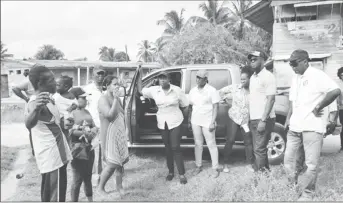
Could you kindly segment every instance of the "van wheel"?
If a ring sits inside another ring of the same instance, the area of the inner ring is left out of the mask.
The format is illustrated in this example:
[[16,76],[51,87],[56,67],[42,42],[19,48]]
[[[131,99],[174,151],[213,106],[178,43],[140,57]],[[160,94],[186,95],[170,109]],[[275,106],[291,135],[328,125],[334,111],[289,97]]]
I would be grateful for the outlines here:
[[267,146],[268,151],[267,152],[268,156],[269,164],[273,165],[277,165],[283,162],[284,155],[286,147],[286,133],[284,127],[279,123],[275,123],[275,126],[273,131],[271,134],[271,138]]

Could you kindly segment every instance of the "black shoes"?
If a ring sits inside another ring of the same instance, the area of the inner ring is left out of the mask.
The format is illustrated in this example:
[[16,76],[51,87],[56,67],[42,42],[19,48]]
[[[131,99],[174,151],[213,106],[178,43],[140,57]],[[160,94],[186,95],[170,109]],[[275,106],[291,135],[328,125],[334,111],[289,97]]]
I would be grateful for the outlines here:
[[180,184],[186,184],[187,182],[187,178],[183,175],[181,175],[180,178]]
[[167,181],[171,181],[174,177],[174,174],[170,173],[169,173],[166,178]]

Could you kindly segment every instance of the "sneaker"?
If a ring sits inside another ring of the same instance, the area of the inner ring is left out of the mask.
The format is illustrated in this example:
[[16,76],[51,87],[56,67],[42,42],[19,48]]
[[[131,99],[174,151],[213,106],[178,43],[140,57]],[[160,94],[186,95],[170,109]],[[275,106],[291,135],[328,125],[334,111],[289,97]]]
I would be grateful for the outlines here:
[[228,167],[224,167],[223,172],[225,173],[229,173],[229,171],[230,171]]
[[180,184],[186,184],[187,182],[187,178],[183,175],[181,176],[180,177]]
[[174,177],[174,174],[170,173],[169,173],[166,178],[167,181],[171,181]]
[[202,170],[202,167],[196,167],[196,168],[193,173],[194,176],[199,174]]

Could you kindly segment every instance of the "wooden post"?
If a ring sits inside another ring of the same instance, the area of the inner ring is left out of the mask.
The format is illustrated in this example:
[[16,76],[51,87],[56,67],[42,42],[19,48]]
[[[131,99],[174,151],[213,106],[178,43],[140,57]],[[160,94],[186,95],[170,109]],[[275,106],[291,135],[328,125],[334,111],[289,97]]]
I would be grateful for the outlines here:
[[86,71],[86,85],[89,84],[89,66],[85,67],[87,68]]
[[81,86],[80,79],[80,67],[78,67],[77,70],[78,84],[78,86]]

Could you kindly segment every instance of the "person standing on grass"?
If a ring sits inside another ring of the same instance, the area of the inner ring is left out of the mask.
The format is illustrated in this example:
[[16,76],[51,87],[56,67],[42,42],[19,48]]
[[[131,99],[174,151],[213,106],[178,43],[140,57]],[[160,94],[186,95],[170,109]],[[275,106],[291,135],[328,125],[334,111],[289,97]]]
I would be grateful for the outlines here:
[[[79,159],[76,157],[71,161],[71,165],[73,174],[73,179],[71,187],[71,202],[77,202],[79,197],[80,188],[82,183],[84,184],[84,192],[89,202],[93,202],[92,177],[92,172],[94,161],[95,154],[94,150],[90,150],[88,156],[88,160]],[[86,105],[87,105],[86,94],[78,96],[78,105],[77,109],[72,112],[72,116],[74,119],[74,125],[71,131],[71,138],[72,146],[77,143],[84,142],[90,143],[97,133],[98,129],[95,125],[91,115],[88,110],[85,109]]]
[[36,65],[31,68],[29,75],[29,79],[35,91],[28,102],[27,115],[25,119],[26,126],[32,133],[33,146],[35,153],[36,162],[39,170],[42,176],[41,189],[41,201],[44,202],[58,202],[56,201],[64,202],[66,197],[67,181],[67,164],[72,158],[71,152],[66,139],[61,129],[61,122],[58,110],[50,96],[56,92],[56,84],[54,74],[46,67],[40,65]]
[[121,195],[125,194],[122,184],[122,180],[124,173],[124,165],[129,161],[129,156],[127,138],[125,131],[124,110],[123,105],[119,97],[120,91],[120,83],[117,77],[113,76],[107,76],[104,80],[104,84],[107,90],[105,94],[101,96],[98,105],[100,118],[101,130],[101,146],[103,151],[102,156],[106,166],[105,167],[101,174],[99,186],[99,190],[100,194],[107,194],[105,190],[105,185],[110,178],[115,172],[116,178],[116,187],[117,191],[119,191]]
[[[87,96],[88,104],[86,108],[90,113],[94,121],[96,127],[100,128],[100,121],[98,109],[98,102],[100,98],[103,93],[103,88],[102,86],[105,75],[106,77],[106,72],[102,69],[98,67],[97,67],[93,69],[93,82],[85,86],[83,90],[86,92]],[[101,172],[102,168],[101,152],[100,139],[99,135],[93,139],[92,144],[93,147],[95,152],[95,156],[93,168],[92,182],[94,186],[98,185]]]
[[216,120],[218,113],[219,104],[220,98],[218,93],[216,89],[208,84],[208,72],[204,70],[199,70],[196,74],[196,78],[197,86],[191,89],[189,96],[190,104],[189,123],[191,126],[193,132],[195,144],[195,158],[196,164],[195,175],[199,174],[202,170],[202,159],[204,136],[208,147],[210,152],[212,163],[213,174],[212,175],[213,178],[217,178],[219,175],[218,150],[215,136],[216,124]]
[[189,106],[189,102],[185,94],[180,87],[170,84],[170,77],[168,73],[162,72],[159,76],[158,80],[159,82],[159,86],[152,86],[151,88],[152,83],[148,85],[142,89],[142,83],[141,78],[138,82],[138,89],[141,93],[145,99],[146,98],[154,99],[158,108],[157,117],[157,123],[158,127],[161,131],[163,141],[165,146],[166,152],[167,164],[169,172],[166,178],[167,181],[171,181],[174,177],[174,160],[175,160],[180,177],[180,184],[187,184],[187,179],[185,176],[185,171],[184,162],[181,150],[180,143],[182,138],[181,129],[181,125],[188,111],[187,108]]
[[284,162],[285,169],[289,177],[291,183],[297,184],[297,174],[295,166],[296,158],[299,152],[299,147],[303,145],[305,153],[305,162],[307,167],[303,184],[301,186],[302,193],[299,200],[311,201],[313,198],[318,172],[319,161],[321,150],[323,143],[323,136],[326,131],[327,115],[324,108],[334,101],[341,93],[341,92],[337,84],[324,72],[315,68],[309,67],[309,54],[304,50],[297,49],[293,52],[288,60],[296,75],[293,77],[290,91],[289,98],[292,103],[292,112],[289,123],[289,130],[287,134],[287,141]]
[[[56,92],[53,96],[55,103],[59,111],[61,117],[62,119],[63,117],[65,122],[67,118],[71,119],[69,115],[73,109],[74,110],[77,106],[77,101],[75,95],[69,92],[70,88],[71,88],[73,83],[73,79],[71,77],[67,76],[60,76],[56,81],[56,88],[57,94]],[[69,129],[64,129],[65,126],[61,126],[64,133],[67,138],[69,144],[70,144]]]
[[271,132],[272,132],[275,125],[275,111],[274,106],[276,91],[276,83],[275,76],[269,71],[264,67],[265,61],[268,58],[266,53],[262,51],[254,51],[247,56],[251,64],[251,67],[254,71],[254,73],[250,79],[249,89],[250,89],[249,103],[250,123],[250,128],[252,135],[254,156],[255,160],[254,169],[256,171],[263,171],[270,170],[268,161],[267,150],[267,146],[271,136]]
[[221,98],[228,103],[227,99],[232,99],[232,105],[229,111],[229,120],[227,128],[227,134],[226,143],[224,149],[224,160],[225,164],[224,167],[223,172],[228,173],[229,171],[229,158],[232,152],[232,149],[238,130],[241,130],[241,132],[244,137],[245,152],[247,161],[251,166],[250,170],[253,170],[254,160],[252,141],[252,136],[248,126],[249,120],[249,87],[250,79],[253,73],[252,69],[249,67],[243,67],[241,70],[241,84],[233,84],[223,88],[219,92]]
[[[342,129],[340,133],[340,141],[341,147],[340,152],[343,152],[343,95],[341,94],[337,101],[338,101],[339,111],[339,119],[342,126]],[[343,81],[343,67],[342,67],[338,69],[337,75],[340,80]]]

